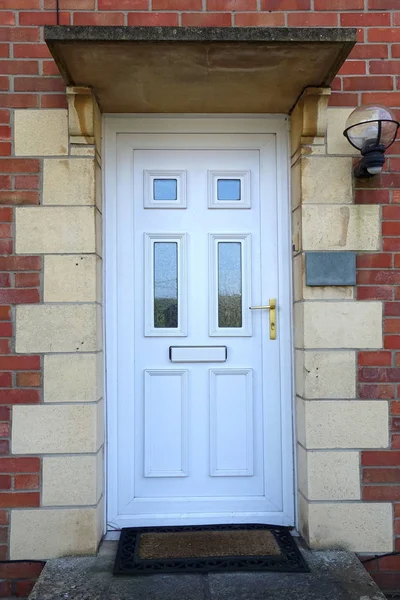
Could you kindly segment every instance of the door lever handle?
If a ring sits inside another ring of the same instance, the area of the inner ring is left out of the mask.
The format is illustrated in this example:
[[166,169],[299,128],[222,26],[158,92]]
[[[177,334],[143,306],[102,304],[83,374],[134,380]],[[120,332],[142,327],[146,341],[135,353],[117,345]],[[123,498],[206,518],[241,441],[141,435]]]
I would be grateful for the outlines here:
[[269,299],[269,305],[253,306],[248,307],[251,310],[269,310],[269,320],[270,340],[276,340],[276,299]]

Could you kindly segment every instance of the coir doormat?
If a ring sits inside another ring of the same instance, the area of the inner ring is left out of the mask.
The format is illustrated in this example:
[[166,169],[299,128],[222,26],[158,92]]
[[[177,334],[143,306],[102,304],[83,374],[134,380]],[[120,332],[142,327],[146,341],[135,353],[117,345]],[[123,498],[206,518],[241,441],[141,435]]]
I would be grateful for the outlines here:
[[177,573],[241,571],[309,572],[308,567],[287,527],[253,524],[239,525],[128,528],[122,529],[114,567],[114,575],[140,575],[160,573]]

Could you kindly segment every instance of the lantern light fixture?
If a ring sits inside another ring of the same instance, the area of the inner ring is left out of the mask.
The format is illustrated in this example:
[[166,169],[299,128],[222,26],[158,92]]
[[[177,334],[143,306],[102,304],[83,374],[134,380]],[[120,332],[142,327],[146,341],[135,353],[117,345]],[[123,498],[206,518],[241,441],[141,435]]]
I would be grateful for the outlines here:
[[385,107],[377,105],[365,105],[355,109],[348,117],[343,135],[347,138],[351,145],[361,152],[362,158],[354,168],[354,175],[358,178],[366,178],[371,177],[381,172],[385,161],[384,151],[395,141],[400,123],[396,120],[392,111]]

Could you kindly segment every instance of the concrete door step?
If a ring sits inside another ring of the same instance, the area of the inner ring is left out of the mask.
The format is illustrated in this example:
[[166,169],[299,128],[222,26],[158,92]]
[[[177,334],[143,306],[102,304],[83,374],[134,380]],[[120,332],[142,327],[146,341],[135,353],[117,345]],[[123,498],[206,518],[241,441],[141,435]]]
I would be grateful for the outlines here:
[[311,551],[301,548],[312,572],[307,574],[273,573],[181,574],[141,576],[137,577],[115,577],[111,574],[117,546],[117,542],[107,541],[102,544],[97,557],[77,557],[49,560],[29,598],[33,600],[292,600],[385,600],[385,597],[367,573],[354,554],[343,551]]

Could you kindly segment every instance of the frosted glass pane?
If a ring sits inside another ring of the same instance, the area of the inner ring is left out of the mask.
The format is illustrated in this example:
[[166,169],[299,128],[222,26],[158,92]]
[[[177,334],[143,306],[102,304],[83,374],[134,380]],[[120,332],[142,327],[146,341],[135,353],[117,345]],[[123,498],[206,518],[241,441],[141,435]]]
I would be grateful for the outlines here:
[[172,201],[177,200],[177,179],[153,179],[153,196],[155,201]]
[[242,273],[241,242],[220,242],[218,245],[218,326],[222,328],[242,328]]
[[178,250],[176,242],[156,242],[154,245],[154,328],[178,328]]
[[217,184],[217,201],[239,201],[241,198],[241,179],[218,179]]

